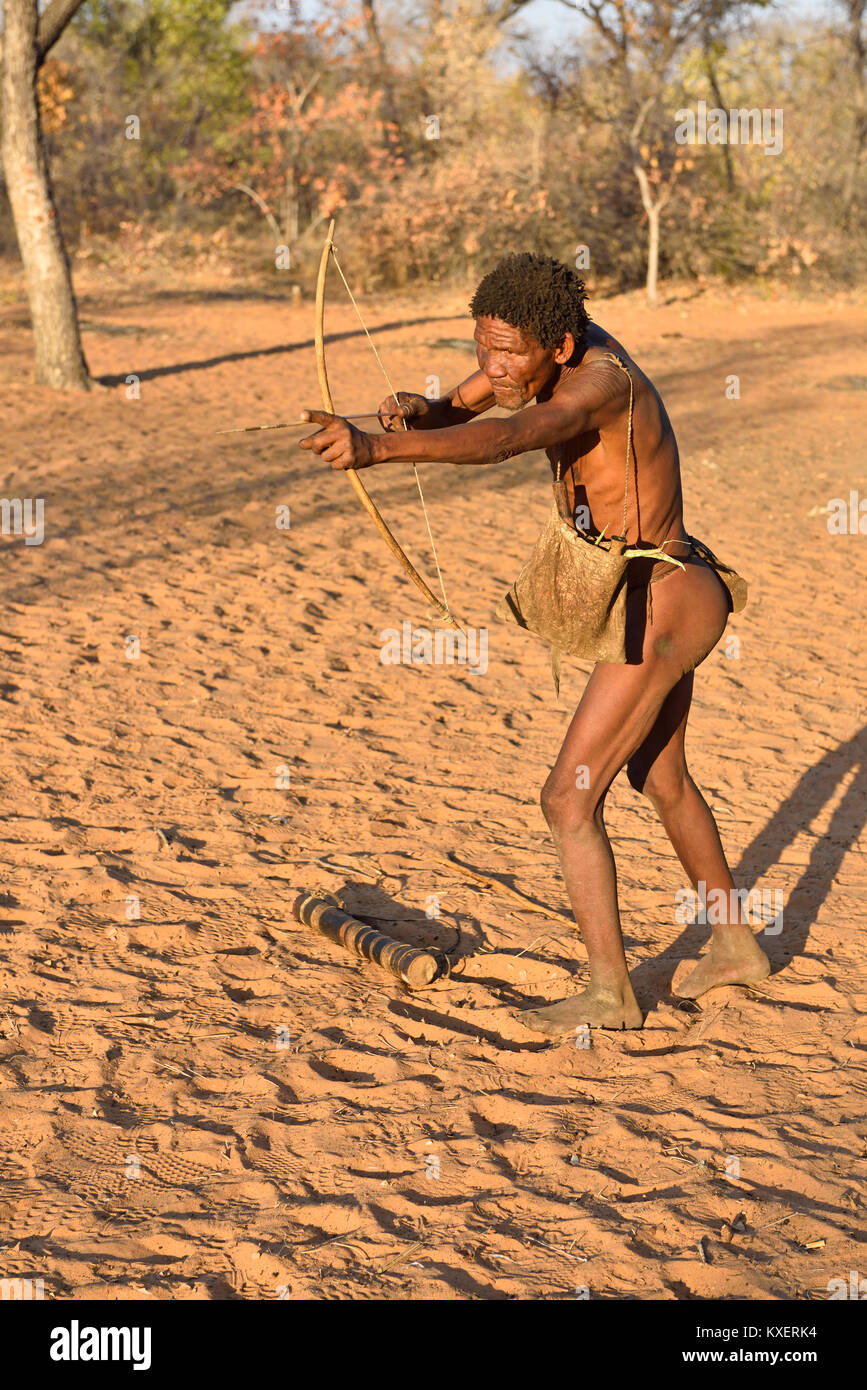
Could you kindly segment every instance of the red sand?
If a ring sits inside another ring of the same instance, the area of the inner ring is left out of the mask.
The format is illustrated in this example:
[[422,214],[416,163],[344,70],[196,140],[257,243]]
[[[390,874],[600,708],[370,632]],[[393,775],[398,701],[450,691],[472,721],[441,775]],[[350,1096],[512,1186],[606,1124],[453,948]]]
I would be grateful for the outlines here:
[[[220,427],[286,418],[317,403],[310,307],[244,297],[92,290],[81,297],[93,372],[143,377],[139,402],[122,385],[83,399],[30,388],[30,341],[13,291],[0,324],[5,493],[46,498],[44,545],[5,536],[2,953],[0,957],[0,1275],[43,1278],[48,1298],[572,1298],[585,1285],[592,1297],[826,1299],[828,1281],[858,1267],[864,1248],[865,947],[863,601],[867,536],[830,537],[822,506],[866,484],[864,305],[685,296],[652,314],[633,296],[592,305],[660,387],[681,440],[688,526],[752,580],[752,604],[730,623],[741,654],[718,648],[699,672],[688,748],[692,770],[713,805],[738,882],[786,893],[785,930],[762,941],[780,971],[758,989],[720,989],[688,1013],[669,994],[672,971],[703,948],[708,929],[675,923],[675,894],[685,881],[650,807],[620,778],[608,802],[629,957],[648,1022],[642,1034],[595,1034],[589,1051],[527,1033],[514,1011],[580,987],[584,956],[569,928],[471,882],[441,862],[449,852],[562,911],[567,906],[537,797],[583,683],[581,667],[568,665],[558,706],[541,645],[490,620],[495,601],[525,558],[550,501],[544,461],[533,457],[499,468],[422,470],[451,604],[470,623],[490,626],[489,671],[382,665],[380,630],[428,618],[342,479],[297,450],[290,434],[214,437]],[[455,951],[455,974],[418,995],[286,919],[294,889],[330,889],[391,934]],[[460,296],[364,303],[389,371],[402,389],[422,389],[433,371],[448,385],[472,369],[471,353],[430,343],[471,336]],[[336,407],[375,408],[386,387],[338,289],[326,324]],[[400,466],[363,475],[390,522],[429,578],[433,572],[412,473]],[[725,399],[727,374],[740,376],[740,400]],[[279,506],[291,507],[291,530],[274,526]],[[747,1229],[721,1238],[739,1212]]]

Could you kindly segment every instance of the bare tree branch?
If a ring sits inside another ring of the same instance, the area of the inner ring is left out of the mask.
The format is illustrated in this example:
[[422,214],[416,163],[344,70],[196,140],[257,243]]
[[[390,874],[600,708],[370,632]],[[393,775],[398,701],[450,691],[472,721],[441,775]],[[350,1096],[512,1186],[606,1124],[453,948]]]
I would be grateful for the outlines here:
[[864,69],[867,58],[867,37],[864,30],[864,18],[867,11],[867,0],[839,0],[848,21],[843,37],[849,51],[855,85],[853,107],[853,142],[851,155],[846,172],[842,199],[846,226],[850,224],[854,216],[858,175],[867,147],[867,74]]
[[257,191],[247,184],[242,182],[237,182],[231,187],[249,196],[261,210],[278,241],[281,241],[283,235],[270,207]]
[[39,19],[37,34],[38,65],[42,63],[49,51],[80,8],[85,0],[52,0]]
[[503,0],[503,3],[489,11],[489,18],[498,26],[503,25],[518,14],[531,0]]

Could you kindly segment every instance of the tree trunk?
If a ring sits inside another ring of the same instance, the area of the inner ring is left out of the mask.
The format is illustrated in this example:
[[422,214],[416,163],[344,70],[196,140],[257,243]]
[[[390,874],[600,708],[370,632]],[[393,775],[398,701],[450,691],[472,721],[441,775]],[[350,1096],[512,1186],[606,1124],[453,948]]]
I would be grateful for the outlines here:
[[[704,56],[705,69],[716,105],[718,109],[727,109],[719,83],[719,79],[710,41],[706,39],[706,46]],[[726,175],[727,188],[729,193],[735,193],[735,178],[732,152],[729,144],[726,140],[721,147]]]
[[642,202],[648,221],[648,242],[646,280],[646,291],[648,303],[654,306],[658,303],[658,274],[660,231],[660,215],[665,199],[661,198],[654,199],[651,193],[650,181],[638,155],[633,155],[633,169],[639,184]]
[[865,59],[867,52],[863,30],[864,0],[848,0],[847,8],[849,21],[847,39],[853,65],[855,89],[853,108],[853,143],[844,179],[842,198],[845,226],[851,226],[855,209],[858,176],[867,143],[867,76],[865,72]]
[[361,8],[368,42],[372,44],[376,54],[377,79],[381,85],[383,96],[383,113],[386,121],[394,127],[397,137],[394,152],[396,156],[403,158],[407,167],[412,161],[411,151],[405,137],[396,100],[386,47],[379,26],[374,0],[362,0]]
[[648,210],[648,222],[649,234],[647,264],[646,289],[648,303],[655,306],[658,301],[657,283],[658,279],[660,210],[658,204],[652,204]]
[[40,122],[36,84],[39,60],[37,41],[37,0],[6,0],[0,116],[2,123],[2,156],[7,189],[25,274],[34,338],[37,382],[59,389],[88,389],[91,383],[81,344],[69,264],[59,230]]

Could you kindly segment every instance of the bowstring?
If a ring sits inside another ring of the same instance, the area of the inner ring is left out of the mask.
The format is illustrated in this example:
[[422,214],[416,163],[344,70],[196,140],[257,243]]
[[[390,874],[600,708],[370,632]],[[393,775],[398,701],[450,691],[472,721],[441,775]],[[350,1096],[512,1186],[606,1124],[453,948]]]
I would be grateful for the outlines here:
[[[331,246],[331,256],[371,348],[374,354],[396,404],[400,405],[397,394],[381,356],[362,315],[354,295],[344,274],[332,241]],[[436,569],[440,585],[444,605],[450,616],[453,617],[447,596],[443,577],[420,479],[417,463],[413,461],[412,465]],[[404,432],[409,432],[405,417],[401,417]]]

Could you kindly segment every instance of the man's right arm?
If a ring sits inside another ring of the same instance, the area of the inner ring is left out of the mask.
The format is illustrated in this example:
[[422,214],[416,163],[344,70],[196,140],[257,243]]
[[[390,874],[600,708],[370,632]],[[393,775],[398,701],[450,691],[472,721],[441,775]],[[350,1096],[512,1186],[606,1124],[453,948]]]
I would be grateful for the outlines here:
[[479,369],[441,398],[446,410],[451,413],[452,418],[447,419],[443,424],[458,424],[493,407],[495,402],[486,373]]
[[[482,370],[477,370],[458,385],[445,392],[440,398],[430,399],[415,395],[411,397],[413,409],[407,420],[408,429],[420,431],[445,428],[469,422],[476,416],[493,407],[495,402],[487,377]],[[387,417],[393,407],[394,397],[389,397],[380,407],[380,417]],[[398,397],[411,394],[399,392]]]

